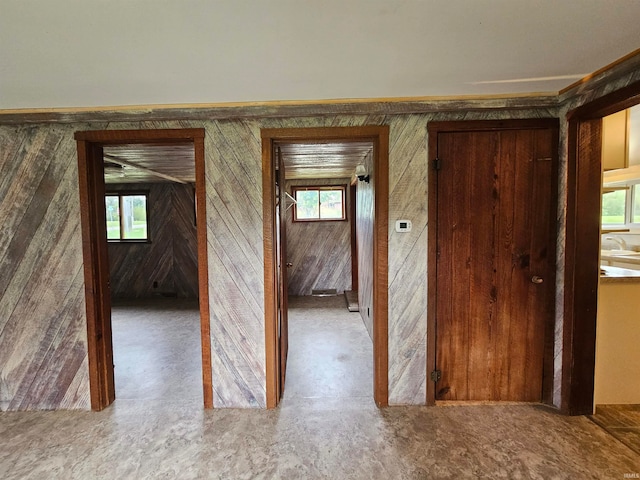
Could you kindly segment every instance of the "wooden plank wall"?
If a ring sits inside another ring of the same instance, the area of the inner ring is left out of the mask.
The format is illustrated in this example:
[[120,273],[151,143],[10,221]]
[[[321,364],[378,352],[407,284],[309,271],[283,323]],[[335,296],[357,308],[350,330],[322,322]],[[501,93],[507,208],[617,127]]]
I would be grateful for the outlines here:
[[[427,172],[426,137],[426,125],[431,119],[458,118],[464,114],[443,114],[428,113],[413,115],[342,115],[319,118],[278,119],[262,121],[261,126],[267,128],[331,127],[335,126],[390,125],[389,164],[389,324],[389,404],[424,404],[426,397],[426,244],[427,210],[426,177]],[[412,219],[413,231],[408,234],[397,234],[393,231],[395,220],[403,218]],[[468,116],[514,115],[527,114],[523,112],[464,112]],[[539,110],[533,115],[550,115],[547,110]],[[371,254],[363,254],[363,259],[372,259]],[[373,268],[362,263],[362,268]],[[369,319],[374,317],[371,310]]]
[[[330,289],[334,288],[340,293],[351,288],[351,218],[344,221],[316,222],[293,222],[293,207],[287,211],[287,262],[293,263],[288,272],[288,295],[311,295],[313,289]],[[287,181],[285,185],[288,193],[292,195],[292,186],[299,185],[345,185],[346,189],[346,211],[349,212],[349,178],[342,179],[323,179],[293,180]]]
[[107,185],[108,192],[134,191],[147,191],[149,204],[148,232],[151,243],[118,243],[110,242],[108,246],[112,298],[149,298],[160,295],[167,295],[194,299],[198,297],[197,250],[193,186],[166,182],[164,183]]
[[89,399],[87,349],[78,191],[76,145],[73,139],[74,127],[48,125],[33,127],[0,127],[0,259],[0,408],[4,410],[89,409]]
[[[426,135],[426,123],[431,120],[477,118],[551,116],[552,112],[542,109],[533,111],[403,115],[343,115],[307,118],[249,120],[222,120],[207,122],[168,121],[102,124],[75,124],[63,127],[51,126],[30,127],[36,136],[53,132],[51,142],[65,144],[69,150],[66,154],[50,156],[51,146],[17,145],[20,159],[43,155],[42,163],[71,161],[67,188],[73,189],[67,208],[77,208],[77,172],[73,131],[90,129],[181,128],[205,127],[205,139],[209,276],[214,404],[218,407],[262,407],[266,406],[265,377],[263,256],[260,129],[374,125],[390,124],[391,130],[390,148],[389,251],[389,398],[391,404],[421,404],[425,402],[426,362],[426,296],[421,293],[426,284]],[[28,315],[27,323],[20,323],[24,317],[8,315],[12,321],[29,331],[56,322],[56,300],[39,303],[38,315]],[[82,286],[79,215],[65,213],[79,250],[58,256],[65,269],[77,264],[79,274],[74,280],[78,288]],[[11,267],[37,271],[47,260],[42,257],[26,257],[23,262],[12,257],[8,262]],[[21,371],[35,368],[44,355],[34,346],[33,356],[16,360]],[[413,233],[400,235],[392,232],[394,220],[407,217],[413,221]],[[73,333],[85,336],[84,313],[77,304],[81,318]],[[3,127],[3,143],[14,136],[15,127]],[[14,346],[14,339],[1,332],[0,341]],[[26,280],[20,285],[38,287],[43,280]],[[86,352],[86,344],[73,353],[62,345],[65,354],[78,355],[78,351]],[[26,171],[38,170],[40,165],[29,161]],[[21,235],[18,224],[12,224],[10,232]],[[21,183],[20,174],[10,173],[12,181]],[[5,169],[16,169],[14,155]],[[54,367],[69,373],[68,367],[58,362]],[[11,215],[11,203],[0,210]],[[49,385],[49,392],[59,388],[55,382]],[[74,283],[67,278],[63,283],[67,288]],[[22,340],[30,345],[32,340],[26,335]],[[87,380],[83,378],[81,388],[87,389]],[[71,406],[81,408],[87,405],[80,402]],[[37,401],[26,408],[39,408]],[[55,180],[53,187],[58,188],[61,180]],[[5,396],[13,398],[13,389]],[[50,347],[52,339],[44,343]]]
[[[428,223],[427,186],[428,170],[426,125],[430,121],[439,120],[443,115],[429,115],[425,117],[394,117],[390,122],[389,215],[389,389],[389,404],[418,404],[426,402],[426,373],[427,251],[427,227]],[[408,219],[412,221],[412,231],[403,233],[395,232],[395,220]],[[466,115],[487,118],[505,113],[495,112],[485,112]],[[444,115],[447,120],[459,115]],[[545,115],[541,111],[532,115]]]
[[[389,233],[389,404],[421,404],[425,402],[426,362],[426,279],[427,183],[426,126],[429,121],[562,117],[572,107],[639,80],[638,70],[604,82],[594,91],[583,85],[575,97],[566,100],[559,113],[556,107],[521,110],[470,110],[396,115],[334,114],[312,117],[230,120],[164,121],[138,121],[125,123],[0,125],[0,326],[0,405],[6,409],[89,408],[82,260],[78,198],[76,150],[73,134],[77,130],[149,128],[205,128],[207,217],[214,401],[217,407],[265,407],[264,305],[260,128],[324,127],[386,124],[390,126]],[[566,127],[562,121],[559,229],[559,264],[562,269],[566,191]],[[395,233],[395,219],[412,219],[412,233]],[[562,342],[556,341],[556,373],[561,371]],[[562,283],[557,284],[558,312],[561,316]]]
[[206,157],[207,221],[212,360],[214,407],[266,407],[266,374],[264,316],[264,286],[261,149],[259,123],[254,121],[220,121],[206,124],[205,153]]

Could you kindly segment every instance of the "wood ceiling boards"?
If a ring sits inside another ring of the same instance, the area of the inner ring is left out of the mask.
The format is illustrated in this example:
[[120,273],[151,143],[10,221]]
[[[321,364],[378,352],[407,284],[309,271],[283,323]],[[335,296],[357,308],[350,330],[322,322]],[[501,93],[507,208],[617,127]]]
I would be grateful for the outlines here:
[[105,183],[109,184],[136,183],[160,183],[164,182],[195,183],[195,173],[194,146],[192,142],[184,143],[162,144],[139,144],[107,145],[103,147],[105,166]]
[[286,179],[335,178],[351,178],[357,165],[364,162],[365,157],[373,150],[372,142],[348,141],[342,142],[312,142],[278,143],[275,147],[279,147],[286,167]]
[[[106,184],[139,183],[159,183],[166,182],[195,183],[194,151],[192,142],[179,144],[143,144],[107,145],[103,147],[105,166],[105,180]],[[364,162],[365,157],[371,153],[373,146],[371,142],[351,141],[327,142],[315,142],[278,143],[287,171],[287,179],[338,178],[351,178],[357,165]]]

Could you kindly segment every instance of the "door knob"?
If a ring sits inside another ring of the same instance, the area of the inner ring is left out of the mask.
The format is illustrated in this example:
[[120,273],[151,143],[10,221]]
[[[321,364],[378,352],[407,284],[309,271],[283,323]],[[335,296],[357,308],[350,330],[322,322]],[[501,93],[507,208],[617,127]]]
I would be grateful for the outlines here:
[[531,277],[531,282],[535,284],[542,284],[544,280],[543,278],[537,275],[535,275]]
[[286,265],[288,267],[292,267],[293,264],[289,262],[287,262]]

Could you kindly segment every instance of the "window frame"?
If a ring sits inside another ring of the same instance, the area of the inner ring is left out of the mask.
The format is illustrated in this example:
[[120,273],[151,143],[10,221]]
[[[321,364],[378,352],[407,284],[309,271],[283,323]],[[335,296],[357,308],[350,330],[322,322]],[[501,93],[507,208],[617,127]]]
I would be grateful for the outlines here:
[[[120,238],[107,238],[107,243],[151,243],[149,226],[150,222],[149,197],[149,191],[141,190],[122,191],[105,191],[105,203],[107,197],[118,196],[119,220],[120,227],[119,232]],[[123,198],[128,196],[145,196],[146,226],[146,238],[122,238],[124,230],[124,216],[122,215],[123,209]],[[106,221],[106,214],[105,216],[105,223]]]
[[[293,198],[297,200],[297,191],[318,191],[318,218],[299,218],[298,215],[297,203],[294,203],[292,221],[295,222],[338,222],[347,221],[347,184],[338,184],[334,185],[293,185],[291,188],[291,194]],[[322,191],[340,191],[342,195],[342,216],[339,218],[321,218],[321,211],[320,192]]]
[[[623,229],[628,227],[630,218],[630,209],[632,205],[631,200],[633,189],[627,185],[622,185],[618,186],[613,186],[603,187],[601,195],[602,195],[601,206],[601,226],[608,230]],[[623,223],[604,223],[602,213],[602,204],[604,201],[604,196],[609,193],[617,192],[618,191],[625,191],[625,198]]]
[[[640,195],[640,182],[637,182],[629,184],[629,188],[630,192],[628,195],[629,198],[627,199],[629,212],[629,225],[635,228],[640,227],[640,222],[634,222],[634,208],[636,201],[636,195]],[[640,216],[640,210],[636,215]],[[635,188],[638,187],[638,189]]]
[[[602,196],[613,191],[622,190],[626,190],[624,224],[607,224],[602,222],[602,214],[601,217],[601,228],[607,231],[625,230],[640,228],[640,222],[634,222],[634,208],[636,197],[636,195],[640,195],[640,179],[623,183],[607,185],[602,187]],[[637,212],[637,215],[640,215],[640,211]]]

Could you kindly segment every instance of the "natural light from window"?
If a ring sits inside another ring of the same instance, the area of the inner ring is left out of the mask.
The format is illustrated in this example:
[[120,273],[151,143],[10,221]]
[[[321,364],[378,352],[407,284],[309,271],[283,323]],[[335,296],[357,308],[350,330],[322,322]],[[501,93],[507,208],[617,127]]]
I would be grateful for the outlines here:
[[314,187],[296,186],[293,189],[293,195],[296,201],[294,209],[294,221],[346,220],[344,200],[346,190],[344,186],[332,186]]
[[107,240],[112,241],[125,241],[130,240],[144,241],[148,240],[147,215],[147,194],[140,194],[111,193],[106,195],[105,199],[107,232]]

